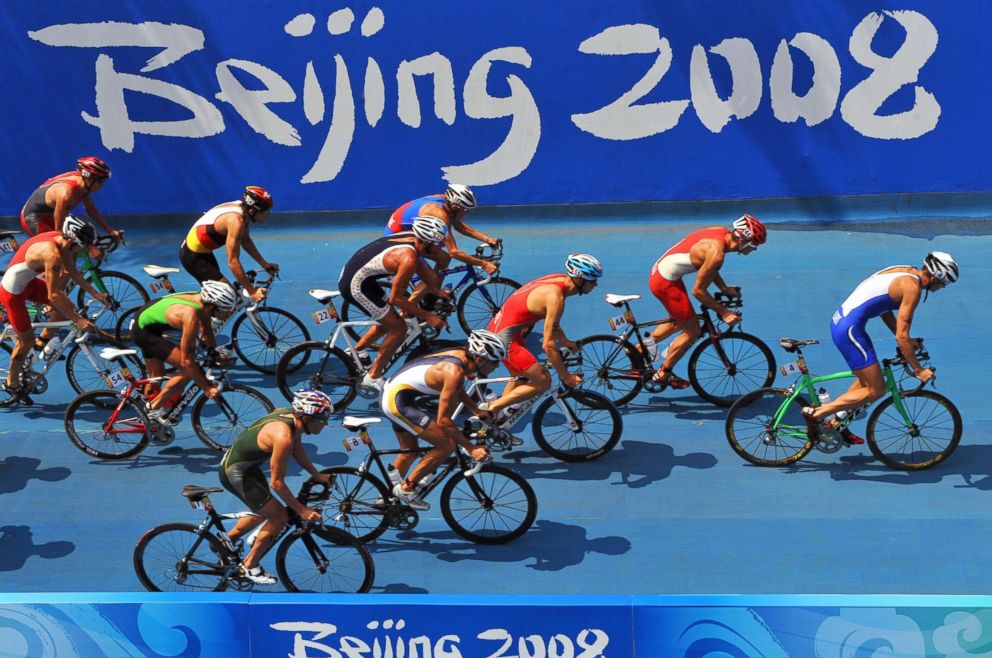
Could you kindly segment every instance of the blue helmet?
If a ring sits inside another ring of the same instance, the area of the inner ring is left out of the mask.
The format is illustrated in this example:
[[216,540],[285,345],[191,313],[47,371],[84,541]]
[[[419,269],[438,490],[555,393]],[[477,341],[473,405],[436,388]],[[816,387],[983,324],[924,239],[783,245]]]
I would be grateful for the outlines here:
[[595,280],[602,277],[603,273],[603,268],[599,261],[594,257],[588,254],[570,254],[566,260],[565,265],[565,270],[568,276],[578,278],[589,280]]

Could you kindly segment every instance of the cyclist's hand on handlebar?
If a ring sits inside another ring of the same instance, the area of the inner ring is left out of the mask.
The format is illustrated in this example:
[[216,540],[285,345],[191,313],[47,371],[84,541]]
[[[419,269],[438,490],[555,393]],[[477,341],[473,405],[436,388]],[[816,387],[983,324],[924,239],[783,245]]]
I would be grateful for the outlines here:
[[741,315],[730,310],[724,309],[720,314],[721,320],[727,324],[732,326],[741,322]]
[[454,291],[450,288],[445,287],[440,289],[440,290],[437,294],[438,297],[444,298],[450,300],[454,299]]
[[934,370],[931,368],[924,368],[915,375],[921,382],[926,383],[932,380],[935,376]]
[[562,384],[568,388],[577,388],[583,381],[582,375],[578,373],[573,373],[569,372],[564,374],[560,377]]
[[204,395],[209,399],[214,399],[219,393],[218,387],[212,385],[204,389]]
[[254,302],[259,302],[263,300],[267,292],[267,288],[260,287],[255,290],[251,295],[251,300]]
[[108,233],[117,243],[124,243],[124,230],[113,230]]
[[319,472],[315,475],[311,476],[311,480],[315,481],[328,487],[332,486],[333,482],[332,474]]
[[487,261],[479,266],[489,275],[495,274],[498,269],[497,264]]
[[304,511],[300,512],[300,516],[304,522],[318,523],[322,520],[322,516],[320,511],[305,506]]
[[428,314],[425,320],[430,327],[435,328],[440,328],[444,327],[448,324],[445,319],[438,315],[432,313]]
[[94,323],[86,317],[81,314],[75,323],[78,327],[84,331],[95,331],[96,327]]
[[280,269],[279,265],[275,263],[266,263],[263,267],[264,270],[269,273],[274,275],[278,273]]
[[490,238],[484,241],[487,245],[495,249],[499,249],[502,245],[502,239],[498,238]]
[[469,451],[469,455],[474,461],[483,462],[490,460],[491,457],[487,449],[483,446],[474,446]]

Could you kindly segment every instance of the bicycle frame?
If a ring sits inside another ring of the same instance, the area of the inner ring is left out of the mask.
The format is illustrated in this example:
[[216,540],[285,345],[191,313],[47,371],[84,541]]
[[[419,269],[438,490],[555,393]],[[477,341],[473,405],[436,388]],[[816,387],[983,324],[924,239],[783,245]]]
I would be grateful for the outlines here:
[[[58,347],[45,358],[40,350],[37,355],[33,346],[25,366],[41,365],[40,370],[34,370],[41,375],[46,375],[53,366],[67,350],[70,343],[77,343],[90,363],[97,372],[105,371],[94,358],[94,352],[90,347],[87,340],[92,332],[82,332],[70,319],[60,321],[31,322],[32,329],[60,329],[69,328],[68,334],[59,342]],[[9,324],[5,324],[0,332],[0,343],[16,335]],[[102,306],[99,311],[89,319],[95,321],[107,308]]]
[[[133,397],[140,399],[143,395],[142,389],[148,384],[167,380],[173,375],[167,375],[138,379],[134,378],[126,366],[120,369],[120,374],[128,384],[127,388],[121,392],[121,399],[104,426],[105,431],[111,434],[145,432],[145,427],[143,422],[139,430],[135,424],[132,429],[119,430],[114,427],[117,421],[118,416],[124,405],[124,401]],[[186,408],[203,392],[195,383],[187,381],[181,395],[169,410],[165,418],[173,423],[178,422]],[[223,399],[223,373],[221,379],[217,380],[219,392],[215,399],[226,416],[231,419],[233,412]],[[209,379],[212,373],[208,369],[205,373]]]
[[[566,418],[570,429],[578,429],[579,425],[570,407],[562,401],[563,394],[566,390],[560,385],[552,387],[540,394],[514,404],[515,409],[511,415],[503,422],[503,426],[509,430],[513,430],[530,409],[550,395],[553,399],[556,405]],[[518,379],[515,377],[499,377],[495,378],[479,378],[472,380],[466,392],[469,396],[476,394],[476,400],[479,396],[475,392],[481,387],[490,384],[509,383]],[[464,403],[459,403],[451,417],[456,419],[464,410]],[[551,365],[545,362],[544,367],[546,371],[550,373]]]
[[[331,335],[325,342],[328,348],[336,347],[339,339],[342,339],[347,347],[346,351],[359,366],[363,370],[355,348],[357,344],[348,333],[346,329],[350,327],[368,327],[381,324],[373,320],[366,321],[351,321],[343,322],[339,321]],[[385,367],[387,369],[401,357],[409,346],[422,335],[423,330],[419,322],[412,318],[403,318],[408,328],[406,336],[391,357]]]

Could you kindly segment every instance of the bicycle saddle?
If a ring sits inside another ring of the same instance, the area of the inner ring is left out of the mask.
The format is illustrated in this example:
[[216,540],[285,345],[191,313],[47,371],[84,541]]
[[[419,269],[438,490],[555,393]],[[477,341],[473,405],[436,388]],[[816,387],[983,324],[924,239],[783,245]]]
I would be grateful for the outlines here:
[[182,495],[192,501],[196,501],[201,500],[208,495],[212,493],[222,493],[224,489],[215,487],[211,488],[207,488],[194,485],[186,485],[181,492]]
[[0,231],[0,238],[16,237],[20,235],[22,231],[14,230],[9,230],[5,229]]
[[794,352],[801,347],[807,345],[819,344],[820,341],[815,339],[809,340],[805,340],[785,338],[780,338],[779,345],[788,352]]
[[340,291],[333,291],[322,289],[311,289],[307,293],[320,303],[325,304],[329,302],[333,298],[341,295]]
[[368,417],[362,418],[350,416],[346,416],[342,421],[342,425],[347,429],[352,431],[356,431],[368,425],[381,422],[383,419],[376,417]]
[[100,353],[100,357],[105,360],[113,360],[125,356],[138,354],[135,349],[121,349],[109,347],[104,347]]
[[180,272],[180,268],[170,267],[166,267],[154,265],[145,265],[142,269],[150,276],[156,279],[161,279],[171,273],[176,273]]
[[618,306],[626,301],[637,300],[641,298],[641,295],[636,294],[624,295],[620,295],[611,293],[607,293],[604,297],[606,302],[614,306]]

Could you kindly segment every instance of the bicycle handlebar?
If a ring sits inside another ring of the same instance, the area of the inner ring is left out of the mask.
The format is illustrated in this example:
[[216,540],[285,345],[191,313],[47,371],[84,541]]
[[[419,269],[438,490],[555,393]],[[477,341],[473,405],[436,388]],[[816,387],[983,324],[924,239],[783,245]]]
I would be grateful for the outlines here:
[[[718,292],[714,295],[714,299],[720,304],[729,309],[743,308],[743,296],[733,297],[722,292]],[[740,293],[740,287],[734,288]]]
[[[481,244],[476,247],[475,252],[476,257],[491,262],[498,263],[502,257],[503,253],[503,249],[502,240],[497,240],[497,246],[493,247],[487,244]],[[489,251],[488,255],[486,252],[487,248]]]

